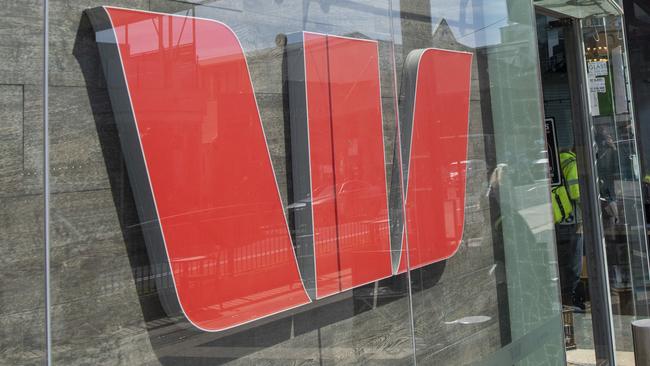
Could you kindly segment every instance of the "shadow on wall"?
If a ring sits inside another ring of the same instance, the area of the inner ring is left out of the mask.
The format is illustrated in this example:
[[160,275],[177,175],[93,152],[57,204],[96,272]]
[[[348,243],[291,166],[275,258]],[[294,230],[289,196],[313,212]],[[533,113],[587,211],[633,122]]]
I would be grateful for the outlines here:
[[[285,361],[278,357],[309,359],[322,357],[322,350],[332,345],[323,345],[327,337],[321,337],[321,329],[379,308],[391,304],[407,310],[407,283],[405,274],[391,277],[317,302],[307,306],[230,330],[217,333],[210,333],[197,330],[181,316],[168,316],[163,309],[157,293],[152,267],[159,264],[150,262],[147,252],[137,212],[115,123],[99,123],[105,116],[105,107],[110,104],[94,33],[88,17],[84,14],[78,26],[73,53],[82,71],[110,184],[115,211],[120,223],[125,252],[128,257],[142,313],[142,319],[152,347],[162,365],[218,365],[233,361],[309,333],[314,333],[287,346],[311,349],[304,356],[298,353],[272,357],[281,365]],[[423,291],[436,285],[444,271],[446,262],[440,262],[412,272],[414,292]],[[292,197],[291,183],[291,147],[289,143],[290,128],[286,74],[286,52],[283,56],[283,95],[286,165],[288,188],[288,197]],[[351,327],[364,327],[363,321],[353,323]],[[403,327],[409,327],[405,317]],[[288,217],[289,223],[292,228],[292,218]]]

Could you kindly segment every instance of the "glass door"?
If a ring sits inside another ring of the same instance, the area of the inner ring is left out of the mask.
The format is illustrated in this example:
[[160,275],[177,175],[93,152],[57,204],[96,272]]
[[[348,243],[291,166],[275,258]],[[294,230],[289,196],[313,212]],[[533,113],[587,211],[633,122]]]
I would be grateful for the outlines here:
[[625,364],[632,359],[632,343],[630,322],[639,317],[647,317],[649,312],[648,293],[648,253],[645,232],[643,202],[641,195],[641,177],[633,115],[633,107],[630,96],[626,49],[621,15],[616,14],[605,14],[586,17],[580,21],[581,28],[583,64],[588,96],[588,116],[594,156],[593,164],[598,193],[598,212],[603,231],[603,244],[605,249],[611,311],[611,318],[616,354],[619,364]]
[[[538,20],[538,35],[540,46],[540,66],[547,123],[553,126],[552,134],[555,152],[549,147],[549,156],[559,166],[553,173],[560,175],[555,184],[566,188],[571,208],[569,226],[563,217],[556,226],[556,233],[567,337],[574,339],[566,358],[569,362],[605,365],[632,365],[633,361],[630,321],[648,316],[649,267],[643,203],[641,192],[641,179],[645,174],[640,171],[636,135],[629,84],[629,75],[621,9],[612,1],[595,1],[578,5],[551,0],[534,2],[547,19]],[[575,154],[575,175],[571,173],[569,152]],[[573,188],[571,180],[576,180],[580,183]]]
[[[584,230],[600,226],[598,222],[590,219],[593,211],[590,198],[595,196],[594,191],[588,189],[588,158],[584,158],[586,150],[583,143],[585,135],[581,122],[586,118],[581,109],[581,93],[578,80],[576,46],[574,31],[576,21],[569,17],[557,16],[541,11],[536,15],[540,76],[542,87],[551,194],[558,265],[567,358],[570,364],[596,359],[596,354],[606,354],[609,349],[610,329],[598,325],[609,324],[608,313],[607,296],[601,285],[607,282],[601,278],[603,266],[597,266],[599,255],[591,248],[601,235],[592,234],[593,230]],[[588,272],[587,268],[598,268]]]

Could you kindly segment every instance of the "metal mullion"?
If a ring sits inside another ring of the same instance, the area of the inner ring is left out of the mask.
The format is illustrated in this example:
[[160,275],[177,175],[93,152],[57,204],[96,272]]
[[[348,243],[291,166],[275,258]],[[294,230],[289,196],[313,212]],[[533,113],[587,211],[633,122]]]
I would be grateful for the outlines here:
[[581,192],[581,203],[583,214],[583,245],[585,244],[589,282],[589,290],[592,307],[592,327],[597,361],[602,358],[607,361],[609,365],[615,365],[615,349],[612,314],[604,231],[602,224],[602,215],[599,198],[599,190],[596,177],[598,177],[591,115],[589,110],[587,77],[582,30],[582,20],[577,20],[573,22],[571,42],[566,49],[578,52],[570,58],[573,62],[568,63],[574,70],[575,79],[570,77],[571,87],[579,98],[574,103],[577,108],[573,108],[578,118],[574,118],[574,134],[576,138],[576,153],[578,165],[581,170],[579,176],[580,188],[585,187],[587,192]]

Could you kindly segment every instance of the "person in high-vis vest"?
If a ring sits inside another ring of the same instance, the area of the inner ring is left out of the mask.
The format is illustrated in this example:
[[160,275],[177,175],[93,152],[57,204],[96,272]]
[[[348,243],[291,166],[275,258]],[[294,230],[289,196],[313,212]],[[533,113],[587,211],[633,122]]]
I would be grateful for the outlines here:
[[583,246],[580,203],[580,193],[577,162],[575,153],[570,150],[565,150],[560,153],[560,164],[561,184],[552,189],[552,203],[553,215],[556,226],[556,234],[558,249],[558,258],[563,299],[565,304],[574,306],[576,310],[583,311],[585,307],[584,302],[584,295],[578,289],[582,267]]

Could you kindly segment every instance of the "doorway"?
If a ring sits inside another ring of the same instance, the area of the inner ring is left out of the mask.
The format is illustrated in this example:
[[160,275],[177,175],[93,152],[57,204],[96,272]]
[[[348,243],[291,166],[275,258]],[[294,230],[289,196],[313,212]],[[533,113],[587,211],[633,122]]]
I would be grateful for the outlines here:
[[631,101],[628,85],[625,48],[620,14],[611,14],[606,11],[584,14],[577,12],[561,12],[539,6],[536,14],[539,57],[549,161],[549,177],[551,185],[566,346],[568,365],[633,365],[630,321],[648,316],[648,260],[639,169]]

